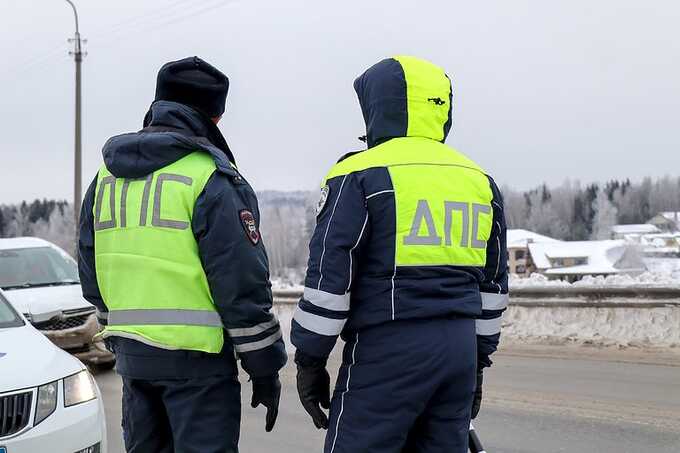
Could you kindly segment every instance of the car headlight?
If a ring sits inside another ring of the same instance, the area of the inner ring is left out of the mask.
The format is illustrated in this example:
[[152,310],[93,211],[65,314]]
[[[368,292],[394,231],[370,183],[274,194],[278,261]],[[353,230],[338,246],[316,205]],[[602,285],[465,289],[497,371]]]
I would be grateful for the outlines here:
[[58,390],[58,382],[57,381],[38,387],[38,394],[35,419],[34,425],[37,425],[43,421],[48,417],[56,410]]
[[76,374],[63,379],[64,380],[64,406],[68,407],[91,401],[97,397],[96,389],[94,381],[91,375],[86,369]]

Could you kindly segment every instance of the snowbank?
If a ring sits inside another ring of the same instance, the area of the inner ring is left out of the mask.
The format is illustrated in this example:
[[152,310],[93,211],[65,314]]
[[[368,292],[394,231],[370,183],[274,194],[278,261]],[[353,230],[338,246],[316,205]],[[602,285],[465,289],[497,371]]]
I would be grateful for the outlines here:
[[674,258],[647,258],[645,263],[650,273],[658,274],[672,278],[680,282],[680,259]]
[[301,292],[305,289],[302,285],[294,283],[288,280],[280,279],[276,278],[271,280],[272,286],[273,291],[296,291]]
[[503,327],[503,341],[509,343],[538,344],[583,344],[603,346],[632,347],[680,347],[680,306],[673,306],[648,308],[632,307],[564,307],[516,306],[509,307],[504,316]]
[[550,280],[541,274],[533,274],[529,277],[523,279],[513,274],[510,278],[510,288],[522,288],[545,287],[617,287],[635,287],[639,288],[654,287],[680,288],[680,259],[666,259],[661,258],[646,260],[648,271],[636,276],[626,275],[596,276],[598,277],[587,276],[573,284],[560,280]]

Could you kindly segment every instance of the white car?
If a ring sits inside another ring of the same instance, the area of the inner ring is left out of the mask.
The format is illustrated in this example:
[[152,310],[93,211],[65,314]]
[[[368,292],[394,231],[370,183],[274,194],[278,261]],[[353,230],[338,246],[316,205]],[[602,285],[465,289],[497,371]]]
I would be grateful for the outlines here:
[[106,424],[100,391],[90,373],[80,361],[57,347],[31,325],[9,303],[0,290],[0,453],[106,453]]
[[103,369],[112,368],[115,364],[115,357],[100,343],[93,342],[93,338],[99,330],[94,307],[83,298],[76,263],[67,253],[52,243],[36,238],[0,238],[0,287],[14,307],[21,313],[39,330],[57,345],[89,365]]

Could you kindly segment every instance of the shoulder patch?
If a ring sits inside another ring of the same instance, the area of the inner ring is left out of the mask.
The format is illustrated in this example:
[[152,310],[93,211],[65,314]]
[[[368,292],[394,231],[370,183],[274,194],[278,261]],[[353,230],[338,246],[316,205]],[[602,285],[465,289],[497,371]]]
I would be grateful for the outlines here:
[[255,218],[251,211],[247,210],[240,210],[239,215],[240,219],[247,237],[253,245],[257,245],[259,243],[261,235],[257,228]]
[[329,185],[325,185],[321,190],[321,195],[316,208],[316,214],[317,216],[321,213],[325,206],[327,202],[330,191]]

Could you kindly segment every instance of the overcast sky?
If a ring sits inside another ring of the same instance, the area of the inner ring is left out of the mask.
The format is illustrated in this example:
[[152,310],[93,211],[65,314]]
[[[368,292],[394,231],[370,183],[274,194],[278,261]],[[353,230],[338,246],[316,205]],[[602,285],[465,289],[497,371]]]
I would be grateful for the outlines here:
[[[478,162],[501,183],[524,189],[545,182],[555,186],[567,178],[586,182],[629,177],[680,175],[680,3],[676,0],[646,2],[627,0],[488,0],[483,2],[378,0],[307,1],[297,0],[151,0],[77,1],[83,36],[89,39],[84,67],[84,182],[87,186],[101,163],[101,147],[109,136],[137,129],[153,97],[156,72],[164,62],[196,54],[220,68],[232,79],[227,110],[221,126],[245,175],[256,189],[313,189],[340,155],[363,146],[356,139],[365,130],[352,85],[353,79],[374,62],[399,53],[425,57],[446,68],[454,83],[454,126],[448,142]],[[73,32],[72,12],[64,0],[0,0],[0,203],[40,197],[71,199],[73,136],[73,61],[68,57],[66,40]]]

